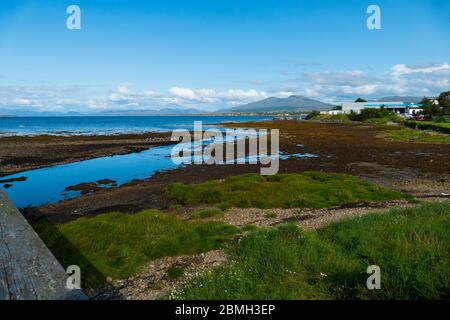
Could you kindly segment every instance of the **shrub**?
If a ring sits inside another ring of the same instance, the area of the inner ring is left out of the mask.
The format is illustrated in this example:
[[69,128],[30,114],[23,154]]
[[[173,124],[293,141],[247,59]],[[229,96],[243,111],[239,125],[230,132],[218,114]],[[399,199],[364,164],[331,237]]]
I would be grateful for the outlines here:
[[180,267],[172,267],[168,269],[168,274],[169,278],[176,279],[181,278],[184,274],[184,269]]
[[376,108],[369,108],[363,109],[358,113],[352,111],[348,116],[350,120],[355,121],[366,121],[372,119],[377,119],[396,120],[397,116],[392,112],[388,110],[383,107],[382,107],[378,109]]

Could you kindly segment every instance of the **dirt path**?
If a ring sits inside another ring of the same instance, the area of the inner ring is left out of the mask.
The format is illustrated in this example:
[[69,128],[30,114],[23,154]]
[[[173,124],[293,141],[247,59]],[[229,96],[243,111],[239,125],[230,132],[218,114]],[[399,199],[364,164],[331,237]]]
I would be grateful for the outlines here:
[[[372,213],[379,213],[394,208],[410,208],[418,205],[404,200],[393,200],[384,202],[364,203],[334,207],[323,209],[303,209],[299,208],[287,209],[282,209],[278,208],[274,209],[242,208],[232,208],[225,211],[223,216],[204,219],[206,221],[208,220],[221,221],[238,227],[242,227],[251,225],[257,227],[268,227],[283,223],[290,222],[296,223],[305,230],[314,230],[322,227],[330,223],[343,219],[363,216]],[[439,202],[450,201],[450,198],[444,198],[429,198],[424,200],[424,202]]]

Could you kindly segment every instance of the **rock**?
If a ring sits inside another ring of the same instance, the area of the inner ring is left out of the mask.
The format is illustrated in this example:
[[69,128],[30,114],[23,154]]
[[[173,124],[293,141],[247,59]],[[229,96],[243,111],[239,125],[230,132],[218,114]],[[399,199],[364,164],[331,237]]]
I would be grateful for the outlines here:
[[102,179],[97,181],[97,184],[104,185],[117,185],[116,181],[115,180],[107,179]]

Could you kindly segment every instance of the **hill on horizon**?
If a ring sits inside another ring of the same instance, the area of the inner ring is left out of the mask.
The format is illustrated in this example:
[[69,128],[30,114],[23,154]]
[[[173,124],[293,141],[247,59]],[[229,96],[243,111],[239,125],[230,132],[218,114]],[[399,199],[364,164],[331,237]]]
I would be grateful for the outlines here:
[[297,111],[330,110],[334,105],[329,104],[316,100],[300,96],[293,95],[287,98],[282,98],[270,97],[263,100],[231,108],[232,109],[223,110],[221,111],[236,112],[263,112],[286,111],[292,112]]

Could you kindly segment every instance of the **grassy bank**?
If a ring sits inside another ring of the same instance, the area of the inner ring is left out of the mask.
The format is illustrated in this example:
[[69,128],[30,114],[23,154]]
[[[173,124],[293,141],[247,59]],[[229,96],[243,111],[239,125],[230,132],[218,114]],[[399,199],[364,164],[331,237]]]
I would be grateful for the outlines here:
[[[360,113],[356,113],[333,115],[321,114],[315,111],[309,115],[307,119],[312,120],[328,121],[351,122],[355,121],[379,126],[387,131],[386,137],[393,140],[417,142],[436,143],[450,143],[450,125],[448,117],[441,117],[435,121],[417,121],[411,120],[405,121],[405,119],[389,111],[382,109],[363,109]],[[401,124],[399,126],[389,126],[386,124],[393,123]],[[428,131],[436,131],[434,133]]]
[[433,143],[450,143],[450,135],[446,134],[437,133],[433,133],[425,131],[415,129],[411,129],[403,127],[399,127],[395,128],[388,128],[388,133],[387,131],[386,137],[390,139],[402,141],[420,142]]
[[414,129],[425,130],[431,130],[442,133],[446,134],[450,134],[450,123],[445,122],[425,121],[407,121],[405,124],[406,126]]
[[[450,260],[448,254],[450,250],[450,240],[448,236],[450,225],[450,204],[432,204],[410,209],[395,209],[383,214],[373,214],[363,217],[335,223],[316,232],[302,232],[295,224],[283,225],[273,229],[254,230],[240,242],[230,263],[210,273],[206,273],[189,280],[182,289],[172,294],[170,298],[199,299],[406,299],[431,299],[450,298]],[[381,290],[367,290],[366,285],[366,268],[370,265],[378,265],[381,269]]]
[[69,223],[55,226],[48,224],[37,225],[35,229],[59,261],[65,266],[73,264],[79,265],[82,271],[83,287],[94,287],[104,282],[107,276],[114,278],[125,278],[138,271],[141,266],[148,261],[159,257],[198,253],[221,248],[234,237],[237,229],[229,225],[217,222],[186,221],[176,216],[162,213],[156,210],[149,210],[133,215],[118,213],[103,214],[92,218],[81,218]]
[[265,177],[258,174],[248,174],[230,177],[222,181],[214,180],[199,184],[191,184],[175,183],[170,185],[167,190],[167,194],[174,202],[185,205],[209,204],[218,206],[222,208],[232,207],[279,208],[321,208],[359,202],[367,202],[400,199],[406,196],[398,192],[382,188],[376,185],[348,175],[314,172],[306,172],[302,174],[281,174]]

